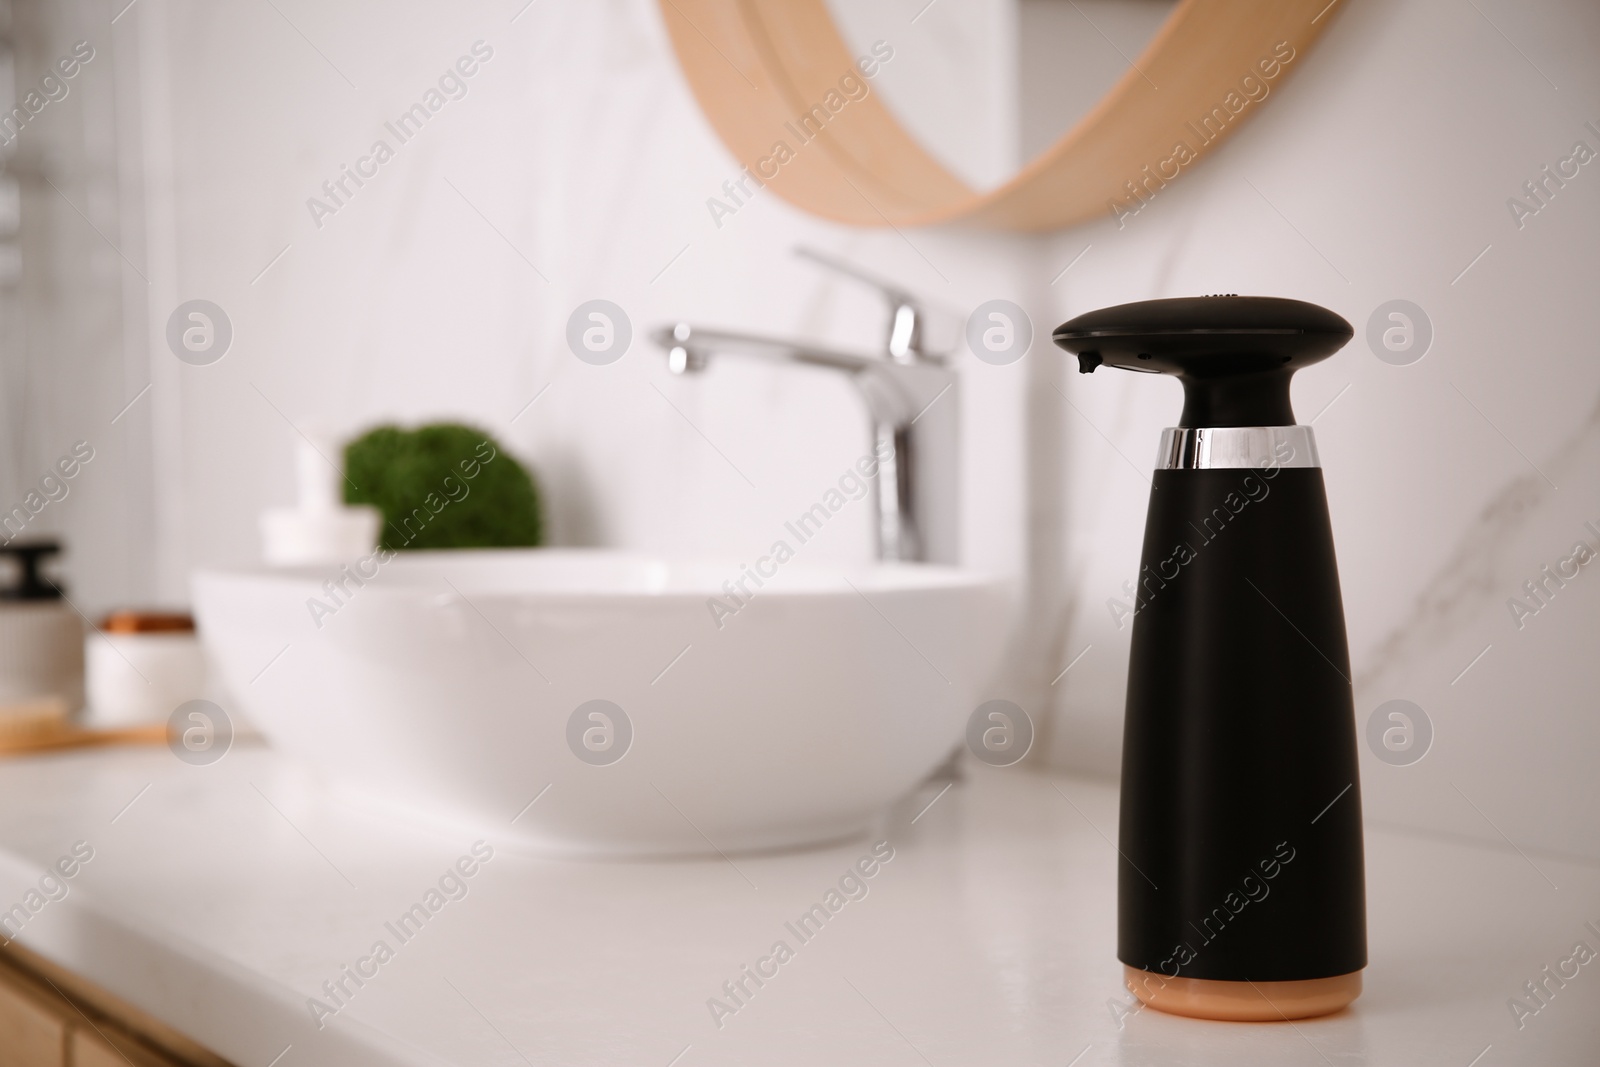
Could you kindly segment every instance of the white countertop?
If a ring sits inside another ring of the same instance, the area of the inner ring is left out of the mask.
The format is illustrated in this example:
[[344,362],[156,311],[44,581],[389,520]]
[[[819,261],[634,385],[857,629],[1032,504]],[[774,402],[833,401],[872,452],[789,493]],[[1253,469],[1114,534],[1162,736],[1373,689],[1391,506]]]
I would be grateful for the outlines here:
[[[784,927],[824,897],[872,841],[784,855],[638,864],[549,861],[497,850],[405,945],[388,928],[473,844],[329,801],[305,775],[265,748],[238,748],[213,767],[187,767],[163,749],[108,751],[0,762],[0,908],[8,908],[80,839],[95,849],[63,899],[46,904],[18,936],[24,944],[246,1067],[367,1064],[904,1065],[1437,1065],[1600,1064],[1600,958],[1585,965],[1520,1030],[1507,1004],[1547,965],[1558,967],[1581,940],[1599,953],[1600,866],[1368,826],[1369,963],[1364,996],[1345,1014],[1291,1025],[1202,1023],[1145,1010],[1126,1016],[1114,946],[1116,790],[1099,781],[977,768],[912,822],[934,791],[908,801],[884,835],[895,855],[806,943]],[[320,1032],[306,1000],[382,939],[397,950]],[[795,952],[735,1013],[715,1023],[706,1003],[782,938]]]

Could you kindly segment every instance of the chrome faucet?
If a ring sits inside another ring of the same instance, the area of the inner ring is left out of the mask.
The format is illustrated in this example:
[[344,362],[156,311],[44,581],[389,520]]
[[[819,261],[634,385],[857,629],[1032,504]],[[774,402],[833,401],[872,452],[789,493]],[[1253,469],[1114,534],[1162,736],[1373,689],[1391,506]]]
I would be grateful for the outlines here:
[[803,247],[796,254],[878,290],[890,305],[887,337],[883,355],[860,354],[805,342],[699,327],[684,321],[652,332],[652,340],[667,352],[668,366],[675,375],[702,371],[712,355],[732,355],[792,363],[845,373],[856,386],[869,413],[879,472],[872,484],[877,552],[879,560],[958,563],[958,422],[955,372],[943,366],[943,357],[924,349],[924,311],[912,294],[855,266]]

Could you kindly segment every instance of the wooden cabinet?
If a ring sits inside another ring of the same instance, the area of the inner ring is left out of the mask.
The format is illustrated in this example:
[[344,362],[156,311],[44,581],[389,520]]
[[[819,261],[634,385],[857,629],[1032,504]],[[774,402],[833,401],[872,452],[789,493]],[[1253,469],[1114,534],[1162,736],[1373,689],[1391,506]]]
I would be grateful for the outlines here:
[[147,1046],[113,1030],[91,1030],[81,1026],[74,1029],[70,1038],[67,1063],[70,1067],[131,1067],[178,1067],[186,1062],[153,1051]]
[[69,1024],[60,1010],[23,983],[11,981],[9,971],[0,971],[0,1050],[0,1063],[7,1067],[60,1067],[64,1064]]
[[0,1067],[232,1067],[227,1063],[163,1025],[12,943],[0,953]]

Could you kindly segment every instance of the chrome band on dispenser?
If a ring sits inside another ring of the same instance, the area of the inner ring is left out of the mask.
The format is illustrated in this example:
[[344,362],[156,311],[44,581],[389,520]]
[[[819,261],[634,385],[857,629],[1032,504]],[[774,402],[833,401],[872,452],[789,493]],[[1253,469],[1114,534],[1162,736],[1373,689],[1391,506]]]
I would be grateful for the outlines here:
[[1282,467],[1321,467],[1311,427],[1302,425],[1259,427],[1171,428],[1164,429],[1156,464],[1156,470],[1191,469],[1230,469]]

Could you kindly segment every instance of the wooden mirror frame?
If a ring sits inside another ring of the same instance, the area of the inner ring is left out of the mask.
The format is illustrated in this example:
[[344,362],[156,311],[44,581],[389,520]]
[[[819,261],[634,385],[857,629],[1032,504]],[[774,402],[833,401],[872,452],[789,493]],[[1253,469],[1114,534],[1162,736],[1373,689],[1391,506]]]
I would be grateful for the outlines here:
[[662,15],[686,78],[707,118],[746,172],[719,198],[731,211],[763,185],[805,212],[856,226],[913,226],[958,222],[989,229],[1044,232],[1103,214],[1130,215],[1246,121],[1294,69],[1331,17],[1338,0],[1181,0],[1150,44],[1104,98],[1065,135],[1001,187],[979,194],[925,151],[872,91],[821,0],[660,0]]

